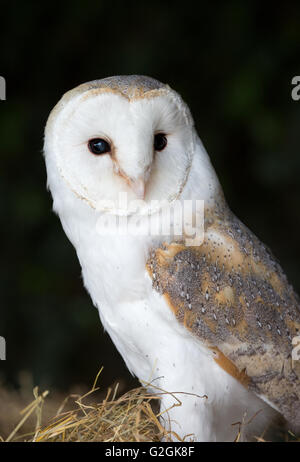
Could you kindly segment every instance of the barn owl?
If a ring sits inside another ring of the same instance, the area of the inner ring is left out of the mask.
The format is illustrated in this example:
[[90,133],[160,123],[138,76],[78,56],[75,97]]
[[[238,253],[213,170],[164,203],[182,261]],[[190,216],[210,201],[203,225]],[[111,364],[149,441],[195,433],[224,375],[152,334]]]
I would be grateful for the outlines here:
[[[227,205],[220,184],[206,152],[195,130],[190,110],[179,95],[168,86],[152,78],[141,76],[119,76],[97,80],[81,85],[65,94],[52,111],[46,124],[44,149],[48,186],[52,194],[54,211],[58,214],[65,232],[75,248],[81,265],[84,284],[98,310],[103,324],[132,374],[154,391],[161,390],[161,420],[171,439],[189,441],[234,441],[238,433],[240,439],[251,440],[263,432],[282,416],[291,428],[298,430],[300,425],[300,361],[292,357],[293,339],[299,335],[300,321],[299,301],[282,270],[267,248],[236,218]],[[187,245],[185,235],[166,234],[100,233],[98,224],[104,216],[133,217],[145,222],[153,217],[159,221],[162,204],[199,200],[204,202],[203,239],[196,245]],[[129,202],[140,201],[141,205],[133,209],[118,202],[120,193],[125,194]]]

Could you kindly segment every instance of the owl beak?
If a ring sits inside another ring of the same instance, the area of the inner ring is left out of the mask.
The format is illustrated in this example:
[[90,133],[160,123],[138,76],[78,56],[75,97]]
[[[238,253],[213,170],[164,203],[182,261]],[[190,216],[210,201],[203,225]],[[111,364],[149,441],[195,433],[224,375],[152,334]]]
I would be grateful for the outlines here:
[[132,179],[129,180],[129,184],[131,188],[135,194],[138,198],[143,200],[145,196],[145,183],[144,179],[140,178],[132,180]]

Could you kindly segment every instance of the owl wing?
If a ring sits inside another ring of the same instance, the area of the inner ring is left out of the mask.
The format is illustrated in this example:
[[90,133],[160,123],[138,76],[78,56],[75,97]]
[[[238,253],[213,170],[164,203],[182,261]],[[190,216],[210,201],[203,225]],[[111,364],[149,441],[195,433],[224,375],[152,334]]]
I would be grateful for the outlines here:
[[146,267],[153,281],[153,287],[163,295],[178,320],[195,336],[212,351],[213,356],[218,365],[282,413],[289,422],[297,427],[300,425],[300,361],[292,359],[293,338],[300,335],[300,305],[297,297],[278,263],[267,248],[230,212],[226,220],[213,223],[207,226],[203,244],[198,247],[187,246],[179,242],[164,245],[152,250]]

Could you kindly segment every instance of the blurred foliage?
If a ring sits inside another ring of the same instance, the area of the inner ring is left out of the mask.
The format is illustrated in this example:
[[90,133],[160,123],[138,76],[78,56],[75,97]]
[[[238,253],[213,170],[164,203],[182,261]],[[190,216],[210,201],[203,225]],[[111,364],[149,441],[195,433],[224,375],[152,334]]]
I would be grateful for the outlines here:
[[90,383],[102,364],[105,368],[102,380],[110,382],[123,376],[130,385],[130,376],[107,335],[103,333],[98,314],[82,286],[79,266],[74,250],[63,233],[58,219],[51,211],[51,199],[46,190],[46,177],[42,151],[44,126],[49,112],[64,92],[82,82],[117,74],[146,74],[168,83],[181,93],[191,108],[199,133],[210,155],[233,211],[270,247],[281,262],[295,288],[300,292],[299,243],[300,161],[299,149],[300,104],[291,99],[291,78],[300,74],[300,3],[269,4],[257,1],[199,2],[168,2],[148,1],[132,2],[84,0],[59,2],[30,2],[2,1],[0,73],[7,80],[7,102],[0,102],[0,137],[1,171],[0,193],[2,246],[0,288],[0,335],[5,336],[7,344],[7,361],[1,361],[0,375],[5,382],[16,385],[21,370],[32,372],[34,384],[66,388],[73,383]]

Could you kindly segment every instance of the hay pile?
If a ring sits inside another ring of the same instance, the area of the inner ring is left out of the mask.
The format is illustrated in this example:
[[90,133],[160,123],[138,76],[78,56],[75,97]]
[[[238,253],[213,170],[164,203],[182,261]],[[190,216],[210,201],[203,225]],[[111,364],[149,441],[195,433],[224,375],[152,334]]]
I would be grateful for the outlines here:
[[[52,403],[47,390],[40,394],[37,387],[33,388],[34,400],[20,412],[21,418],[7,437],[0,437],[0,441],[5,442],[25,441],[30,442],[158,442],[162,440],[169,441],[173,439],[182,441],[175,432],[167,432],[162,426],[159,419],[163,414],[163,419],[168,419],[168,409],[162,413],[158,411],[160,398],[167,392],[151,385],[155,390],[155,395],[151,394],[143,387],[136,388],[118,396],[118,384],[108,390],[106,394],[102,396],[99,404],[97,394],[100,388],[96,386],[101,370],[89,392],[82,394],[72,394],[61,400],[59,406],[54,406],[55,399]],[[282,435],[281,441],[299,441],[294,435],[289,432]],[[177,394],[170,393],[174,399],[175,403],[172,407],[181,405],[180,399],[178,399]],[[266,441],[263,434],[255,439],[262,442]],[[237,429],[236,443],[240,440],[240,430]],[[185,439],[189,441],[192,435],[186,435]],[[50,404],[50,408],[45,406],[45,401]],[[7,406],[6,411],[9,417],[10,412]]]
[[[109,388],[105,397],[98,405],[93,397],[99,389],[96,385],[99,373],[91,390],[83,395],[69,395],[64,401],[46,426],[42,425],[43,408],[49,392],[45,391],[40,394],[37,387],[33,390],[34,400],[21,411],[21,419],[6,439],[0,437],[0,441],[7,442],[19,441],[36,442],[126,442],[158,442],[163,438],[170,442],[170,435],[164,429],[159,421],[160,413],[155,411],[155,408],[159,408],[158,403],[165,391],[157,389],[158,395],[149,394],[145,388],[141,387],[132,390],[118,397],[118,383],[113,389]],[[32,432],[22,433],[24,427],[34,415],[36,424],[32,424]],[[64,410],[67,404],[73,408],[70,410]],[[177,406],[181,404],[177,398]]]

